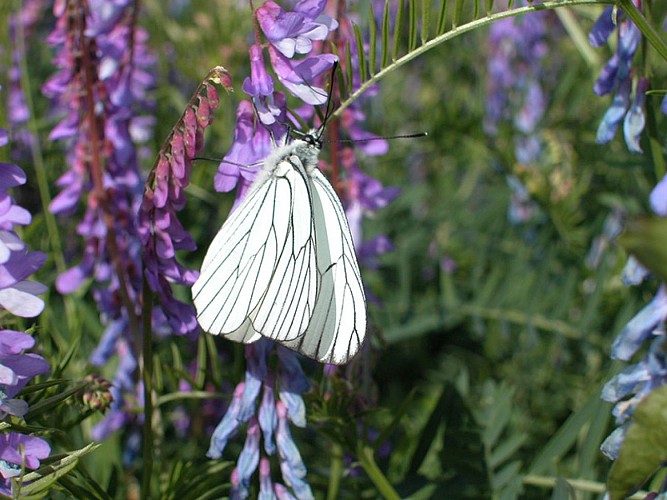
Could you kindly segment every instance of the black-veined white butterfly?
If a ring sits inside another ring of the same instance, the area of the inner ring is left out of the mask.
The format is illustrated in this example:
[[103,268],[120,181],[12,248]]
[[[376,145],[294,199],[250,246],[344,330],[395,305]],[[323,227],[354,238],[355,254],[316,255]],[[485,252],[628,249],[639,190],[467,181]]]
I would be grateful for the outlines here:
[[198,322],[206,332],[223,335],[234,341],[248,343],[267,337],[320,362],[342,364],[348,362],[360,349],[366,333],[366,301],[352,238],[344,210],[335,191],[317,167],[317,158],[322,145],[316,131],[273,150],[243,201],[226,221],[212,242],[203,261],[200,276],[192,288]]

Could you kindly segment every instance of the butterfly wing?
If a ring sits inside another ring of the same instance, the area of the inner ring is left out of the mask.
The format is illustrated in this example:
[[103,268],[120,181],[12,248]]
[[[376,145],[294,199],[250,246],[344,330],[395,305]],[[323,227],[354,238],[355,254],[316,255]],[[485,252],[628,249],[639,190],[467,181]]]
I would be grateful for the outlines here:
[[[254,328],[263,335],[280,342],[296,339],[304,333],[312,315],[317,293],[317,276],[314,228],[312,213],[312,199],[310,187],[305,169],[298,156],[292,155],[278,164],[289,182],[290,192],[292,204],[289,208],[289,222],[287,238],[277,257],[276,267],[260,307],[251,318]],[[288,210],[287,207],[276,207],[276,210]]]
[[[304,332],[315,298],[317,277],[315,272],[309,187],[304,175],[290,161],[282,160],[270,171],[261,174],[239,207],[230,216],[212,242],[203,263],[200,276],[193,286],[193,298],[199,323],[204,330],[214,334],[223,334],[236,341],[253,342],[269,331],[278,338],[294,338]],[[295,301],[294,296],[304,296]]]
[[347,362],[357,353],[363,342],[366,331],[366,301],[349,225],[344,210],[338,197],[330,184],[318,169],[314,168],[310,175],[317,260],[317,271],[319,275],[319,287],[315,306],[307,329],[301,337],[293,341],[283,342],[286,346],[296,350],[309,357],[326,363],[343,364]]

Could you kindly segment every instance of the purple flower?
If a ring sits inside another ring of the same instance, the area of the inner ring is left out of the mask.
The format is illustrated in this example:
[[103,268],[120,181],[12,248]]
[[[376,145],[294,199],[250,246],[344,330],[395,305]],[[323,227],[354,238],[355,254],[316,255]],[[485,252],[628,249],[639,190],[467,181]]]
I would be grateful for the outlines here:
[[644,108],[646,97],[646,92],[648,89],[648,80],[642,77],[638,81],[637,87],[635,93],[635,98],[633,102],[625,116],[623,129],[627,147],[631,152],[640,153],[642,152],[639,141],[645,125]]
[[[237,187],[235,208],[245,195],[257,174],[261,169],[260,162],[270,154],[272,147],[270,131],[278,127],[269,129],[256,121],[252,106],[249,101],[245,100],[240,102],[237,111],[237,123],[233,142],[231,147],[220,164],[214,180],[215,191],[227,192]],[[275,101],[282,104],[281,109],[284,109],[285,103],[284,95],[277,93]],[[285,130],[282,134],[276,137],[277,142],[283,140]]]
[[259,45],[252,45],[250,49],[251,77],[245,79],[242,87],[244,92],[251,96],[256,110],[261,122],[267,125],[275,124],[276,119],[281,113],[281,108],[275,105],[273,96],[274,90],[274,85],[273,78],[268,75],[264,61],[263,50]]
[[0,163],[0,306],[14,315],[25,317],[34,317],[41,313],[44,307],[44,303],[37,295],[46,292],[46,287],[40,283],[28,280],[33,273],[42,266],[47,256],[41,252],[29,252],[27,246],[14,231],[14,227],[26,225],[31,222],[31,215],[27,210],[15,204],[14,200],[6,190],[26,183],[25,173],[16,165],[5,163]]
[[247,497],[252,477],[259,463],[260,455],[259,447],[260,437],[260,428],[257,420],[254,416],[248,421],[248,426],[245,443],[237,462],[237,467],[239,479],[238,488],[243,491],[246,495],[238,495],[242,498]]
[[221,458],[223,452],[229,439],[236,434],[238,426],[240,422],[239,416],[241,409],[241,401],[245,388],[245,382],[241,382],[236,388],[234,392],[232,401],[223,418],[216,428],[211,438],[210,446],[207,455],[210,458]]
[[662,217],[667,217],[667,175],[665,175],[654,188],[650,195],[650,203],[652,208],[655,213]]
[[11,483],[9,480],[20,475],[24,464],[27,469],[36,469],[40,467],[40,461],[48,457],[51,450],[49,444],[41,438],[16,433],[0,434],[0,476],[2,476],[2,481],[0,481],[0,493],[11,496]]
[[650,303],[635,316],[630,321],[619,334],[612,346],[612,357],[626,361],[630,359],[646,340],[656,335],[655,331],[658,327],[667,317],[667,288],[663,283],[660,287],[657,293]]
[[302,0],[295,5],[293,12],[287,12],[274,2],[269,0],[256,10],[256,16],[263,31],[271,44],[287,58],[292,58],[295,54],[308,54],[312,49],[312,41],[325,39],[329,32],[337,28],[337,22],[323,13],[327,0]]
[[298,62],[293,62],[271,46],[269,52],[271,63],[281,83],[289,90],[291,94],[297,97],[307,104],[314,105],[320,105],[325,103],[327,99],[327,93],[322,89],[313,85],[312,82],[322,74],[329,73],[334,63],[338,59],[333,54],[326,54],[311,56]]
[[287,421],[288,409],[280,400],[276,404],[278,420],[278,424],[276,432],[276,439],[280,462],[281,471],[286,484],[292,488],[297,498],[302,499],[307,499],[314,498],[309,485],[305,480],[306,473],[306,469],[297,447],[291,435]]
[[[622,10],[615,13],[611,7],[607,7],[595,23],[589,35],[589,42],[595,47],[603,46],[617,27],[618,39],[616,51],[604,67],[594,85],[594,92],[599,95],[615,94],[610,107],[604,115],[597,132],[597,142],[602,144],[612,141],[619,124],[623,121],[624,137],[629,150],[637,153],[642,151],[639,145],[639,140],[645,125],[645,119],[643,111],[645,100],[645,93],[648,89],[648,81],[644,78],[638,78],[633,92],[632,64],[642,36],[639,30],[630,19],[626,17]],[[631,104],[631,95],[634,91],[634,97]],[[614,15],[617,19],[617,23],[614,22]]]

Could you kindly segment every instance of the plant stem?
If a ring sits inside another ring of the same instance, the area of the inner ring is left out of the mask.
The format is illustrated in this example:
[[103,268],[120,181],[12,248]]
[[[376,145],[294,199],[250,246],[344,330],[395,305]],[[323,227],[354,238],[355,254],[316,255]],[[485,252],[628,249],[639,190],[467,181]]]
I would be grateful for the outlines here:
[[373,449],[360,441],[357,450],[357,456],[363,468],[380,493],[385,499],[392,500],[400,500],[400,497],[376,463],[373,454]]
[[143,321],[142,376],[144,388],[144,412],[143,435],[143,472],[141,498],[145,499],[150,498],[151,483],[153,464],[153,430],[152,426],[153,412],[153,384],[152,341],[152,292],[148,284],[147,280],[144,275],[143,280],[143,305],[142,309]]
[[333,444],[331,452],[330,476],[328,485],[327,496],[327,500],[334,500],[339,497],[340,481],[343,469],[343,455],[341,445]]
[[[405,64],[441,44],[462,34],[491,24],[499,20],[533,12],[571,6],[584,5],[614,4],[614,0],[552,0],[539,4],[535,3],[530,5],[501,12],[484,17],[453,28],[447,32],[434,38],[399,58],[394,58],[393,62],[362,83],[359,88],[346,99],[331,116],[331,120],[341,116],[342,112],[376,83],[399,67]],[[619,0],[621,4],[631,3],[631,0]],[[655,40],[648,38],[655,45]],[[644,24],[649,25],[643,17]],[[662,55],[662,50],[658,50]]]

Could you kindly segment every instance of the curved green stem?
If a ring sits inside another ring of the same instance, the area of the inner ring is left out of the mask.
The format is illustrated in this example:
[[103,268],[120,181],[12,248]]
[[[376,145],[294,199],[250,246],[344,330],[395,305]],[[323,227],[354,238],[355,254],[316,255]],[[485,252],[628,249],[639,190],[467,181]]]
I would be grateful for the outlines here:
[[392,500],[400,500],[400,497],[381,470],[375,461],[372,447],[366,445],[360,441],[357,450],[357,457],[359,460],[361,465],[380,493],[385,499]]
[[[331,117],[333,119],[341,116],[342,112],[377,82],[398,68],[441,44],[462,34],[489,25],[498,20],[543,10],[550,10],[561,7],[569,7],[583,5],[591,5],[614,4],[614,0],[553,0],[538,4],[533,4],[528,6],[516,8],[486,16],[456,27],[430,40],[399,58],[369,78],[341,104]],[[631,4],[631,0],[620,0],[621,4],[627,2]],[[638,25],[643,32],[643,28]],[[644,18],[644,23],[647,24]]]

